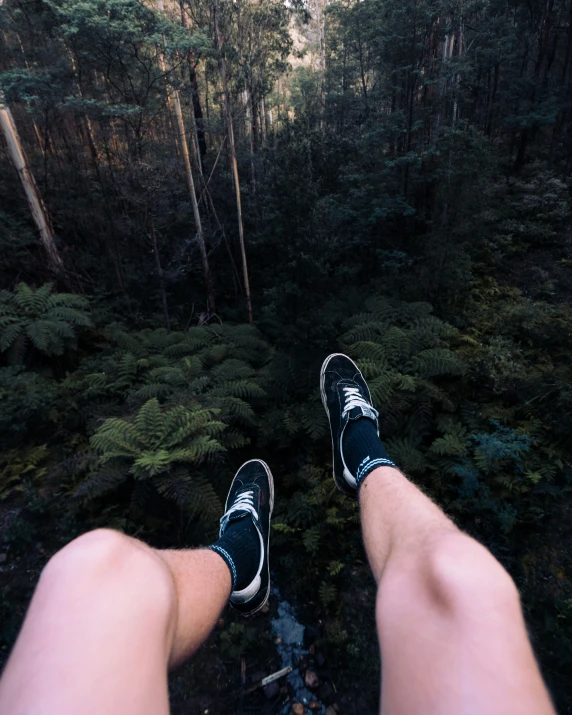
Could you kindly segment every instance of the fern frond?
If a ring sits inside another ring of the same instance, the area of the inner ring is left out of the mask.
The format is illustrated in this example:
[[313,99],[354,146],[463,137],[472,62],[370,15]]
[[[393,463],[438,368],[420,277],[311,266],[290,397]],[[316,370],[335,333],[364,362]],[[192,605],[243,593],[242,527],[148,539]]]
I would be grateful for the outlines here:
[[28,340],[35,349],[48,355],[62,355],[65,349],[75,349],[76,328],[92,326],[87,311],[87,301],[70,294],[52,294],[53,284],[45,284],[36,290],[23,283],[19,283],[13,295],[3,291],[0,295],[0,350],[5,351],[11,348],[10,357],[11,361],[16,361],[21,357]]
[[[130,470],[136,477],[145,478],[154,476],[167,470],[175,459],[174,454],[165,449],[158,449],[151,451],[143,451],[138,454],[134,460]],[[193,461],[191,458],[187,461]]]
[[185,472],[158,477],[154,480],[154,484],[161,495],[177,504],[182,508],[193,498],[194,486],[192,478]]
[[48,352],[52,336],[51,335],[50,326],[43,321],[35,321],[28,324],[26,328],[26,335],[35,347],[42,352]]
[[184,461],[200,463],[209,457],[221,452],[225,451],[225,449],[217,440],[204,436],[200,436],[194,438],[187,448],[186,457]]
[[159,403],[157,399],[153,398],[145,403],[139,410],[134,420],[134,424],[141,441],[147,443],[157,443],[162,437],[163,417]]
[[193,491],[185,505],[194,514],[200,514],[205,521],[212,521],[218,518],[221,514],[223,510],[219,499],[210,481],[203,475],[196,473],[191,476]]
[[447,434],[442,437],[436,439],[431,445],[429,451],[438,455],[457,456],[464,456],[467,451],[466,442],[457,434]]
[[332,584],[325,581],[322,581],[318,590],[320,600],[326,607],[336,602],[337,598],[337,591],[336,587]]
[[45,284],[44,291],[39,295],[39,301],[36,297],[36,292],[29,286],[26,283],[22,282],[16,286],[15,296],[16,304],[30,313],[36,313],[41,307],[41,300],[46,290],[50,292],[52,288],[52,284],[50,283]]
[[124,472],[118,467],[105,467],[98,472],[92,475],[79,484],[73,494],[74,498],[81,500],[92,500],[113,491],[121,486],[126,480],[128,475],[126,471]]
[[227,450],[231,450],[238,449],[247,445],[250,443],[250,439],[244,435],[238,430],[232,427],[225,429],[219,440],[223,447]]
[[369,380],[378,377],[387,371],[387,361],[378,362],[374,359],[370,359],[360,358],[355,361],[366,379]]
[[345,345],[352,345],[358,342],[372,342],[384,334],[386,326],[374,320],[370,320],[352,328],[343,335],[341,339]]
[[411,362],[411,368],[414,373],[424,378],[431,378],[446,375],[460,375],[463,371],[463,366],[450,350],[439,348],[424,350],[414,357]]
[[368,385],[374,404],[381,406],[389,403],[394,393],[392,386],[393,378],[393,373],[386,372],[377,377],[373,380]]
[[0,351],[4,352],[9,349],[25,329],[25,323],[22,321],[15,318],[9,318],[10,322],[6,321],[0,325],[1,336],[0,337]]
[[302,541],[305,548],[311,555],[315,555],[318,552],[320,545],[322,533],[322,529],[320,525],[315,525],[305,530],[302,535]]
[[230,396],[227,396],[217,401],[217,402],[222,412],[238,418],[246,424],[253,424],[256,420],[254,411],[247,402],[239,398]]
[[54,307],[46,311],[45,316],[48,320],[61,322],[84,327],[92,327],[92,320],[82,311],[78,309],[66,306],[61,307]]
[[381,366],[387,366],[387,356],[384,346],[371,341],[360,341],[351,345],[350,348],[352,354],[359,358],[363,358],[369,360],[374,361]]
[[408,392],[415,392],[418,385],[417,381],[414,376],[399,373],[395,373],[392,377],[392,385],[395,389],[402,390]]
[[71,309],[77,311],[82,311],[82,317],[83,315],[83,311],[89,310],[89,302],[87,298],[78,295],[66,293],[56,293],[50,292],[45,301],[46,309],[49,311],[59,309]]
[[243,399],[252,398],[258,398],[265,397],[266,393],[262,387],[252,381],[239,379],[225,382],[213,389],[210,393],[214,396],[231,396]]
[[145,444],[140,434],[134,425],[119,418],[107,418],[97,430],[91,438],[90,442],[95,451],[109,459],[112,452],[114,456],[131,456],[137,453],[144,448]]
[[384,334],[381,340],[386,355],[392,365],[399,366],[411,355],[411,338],[408,332],[396,326],[391,326]]
[[414,472],[423,470],[425,466],[425,461],[423,456],[418,447],[418,441],[414,438],[393,438],[386,441],[387,452],[391,458],[398,466],[406,471]]
[[255,374],[255,370],[243,361],[231,358],[216,366],[211,370],[211,374],[215,380],[223,382],[229,382],[251,378]]
[[301,423],[306,433],[311,440],[318,440],[326,437],[329,433],[329,423],[324,410],[321,404],[315,404],[302,412]]

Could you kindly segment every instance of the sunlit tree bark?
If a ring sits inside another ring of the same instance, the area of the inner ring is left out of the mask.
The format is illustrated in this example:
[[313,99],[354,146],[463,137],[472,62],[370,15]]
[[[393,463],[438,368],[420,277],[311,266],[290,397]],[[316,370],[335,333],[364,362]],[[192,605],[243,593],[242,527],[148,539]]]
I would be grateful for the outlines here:
[[[196,232],[202,264],[208,302],[208,308],[210,312],[216,312],[213,283],[204,236],[201,218],[199,210],[190,158],[179,93],[175,87],[169,86],[168,93],[171,99],[176,119],[180,146],[184,161],[186,178],[193,211]],[[160,56],[161,69],[165,73],[166,67],[164,58]],[[158,0],[158,8],[160,12],[164,11],[163,0]]]
[[48,213],[41,197],[35,181],[27,163],[12,114],[6,102],[4,94],[0,89],[0,125],[7,144],[8,152],[21,180],[31,212],[39,232],[41,242],[47,254],[50,267],[55,273],[61,276],[64,274],[64,265],[58,250]]
[[239,177],[231,109],[226,62],[223,52],[223,43],[218,20],[218,4],[215,0],[213,8],[215,35],[218,52],[219,68],[223,89],[230,161],[235,189],[239,235],[243,272],[243,278],[249,322],[253,321],[252,307],[249,280],[248,268],[246,256]]

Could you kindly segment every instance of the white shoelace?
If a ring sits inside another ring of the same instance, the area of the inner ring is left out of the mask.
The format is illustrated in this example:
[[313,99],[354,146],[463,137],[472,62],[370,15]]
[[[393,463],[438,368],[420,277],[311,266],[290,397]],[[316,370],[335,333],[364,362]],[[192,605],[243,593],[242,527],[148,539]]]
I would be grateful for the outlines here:
[[254,491],[251,490],[240,493],[234,503],[223,516],[220,520],[221,530],[221,535],[226,527],[230,519],[231,514],[238,511],[249,511],[258,521],[258,514],[254,506],[253,499],[254,501],[253,492]]
[[345,417],[348,412],[355,407],[366,408],[371,411],[373,407],[363,397],[357,387],[349,387],[342,387],[345,394],[345,402],[342,414],[342,418]]

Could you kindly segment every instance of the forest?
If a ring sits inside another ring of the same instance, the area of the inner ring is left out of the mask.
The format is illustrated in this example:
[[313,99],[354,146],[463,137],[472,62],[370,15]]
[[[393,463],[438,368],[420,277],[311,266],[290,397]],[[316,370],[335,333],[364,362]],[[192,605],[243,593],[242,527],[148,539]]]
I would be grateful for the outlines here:
[[[318,378],[321,361],[333,350],[350,354],[369,381],[389,455],[458,525],[488,547],[515,579],[539,664],[560,713],[572,713],[572,123],[572,0],[0,0],[0,667],[10,652],[40,572],[53,552],[87,529],[109,526],[163,548],[212,544],[231,477],[246,458],[262,457],[274,472],[277,499],[271,540],[273,581],[304,624],[321,703],[344,714],[378,712],[379,657],[373,628],[375,590],[361,542],[357,505],[334,490],[328,422],[320,401]],[[242,666],[251,682],[280,668],[268,612],[246,621],[227,611],[195,659],[171,676],[172,713],[280,713],[288,693],[284,684],[274,699],[260,690],[239,699]]]

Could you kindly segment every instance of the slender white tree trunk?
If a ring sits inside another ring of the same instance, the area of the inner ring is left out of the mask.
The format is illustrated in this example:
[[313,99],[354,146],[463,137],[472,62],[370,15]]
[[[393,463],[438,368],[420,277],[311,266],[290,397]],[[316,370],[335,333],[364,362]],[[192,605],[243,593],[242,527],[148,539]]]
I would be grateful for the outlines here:
[[[461,81],[461,74],[457,72],[455,80],[455,90],[453,114],[453,126],[459,118],[459,105],[458,107],[460,85]],[[459,60],[462,58],[464,50],[464,21],[461,15],[458,36],[458,48],[457,55]]]
[[17,171],[24,189],[29,206],[40,235],[40,240],[48,256],[50,267],[58,275],[64,275],[64,265],[57,248],[53,231],[46,208],[41,197],[33,176],[28,166],[12,114],[5,100],[4,94],[0,89],[0,126],[6,141],[9,155]]
[[247,261],[246,256],[241,201],[241,195],[235,144],[230,98],[228,84],[226,62],[223,53],[223,44],[218,21],[218,8],[216,0],[213,8],[215,33],[219,59],[219,66],[225,103],[225,111],[231,169],[234,181],[241,252],[243,272],[243,277],[249,323],[253,322],[252,304],[251,299]]
[[[179,138],[179,143],[183,158],[187,183],[192,205],[197,238],[199,246],[208,301],[208,308],[210,312],[216,312],[212,275],[210,269],[199,209],[195,191],[195,187],[181,105],[179,93],[177,89],[168,85],[168,104],[173,106],[176,120]],[[164,58],[160,54],[160,66],[162,72],[166,73],[166,64]],[[163,0],[158,0],[158,8],[160,12],[164,12]]]

